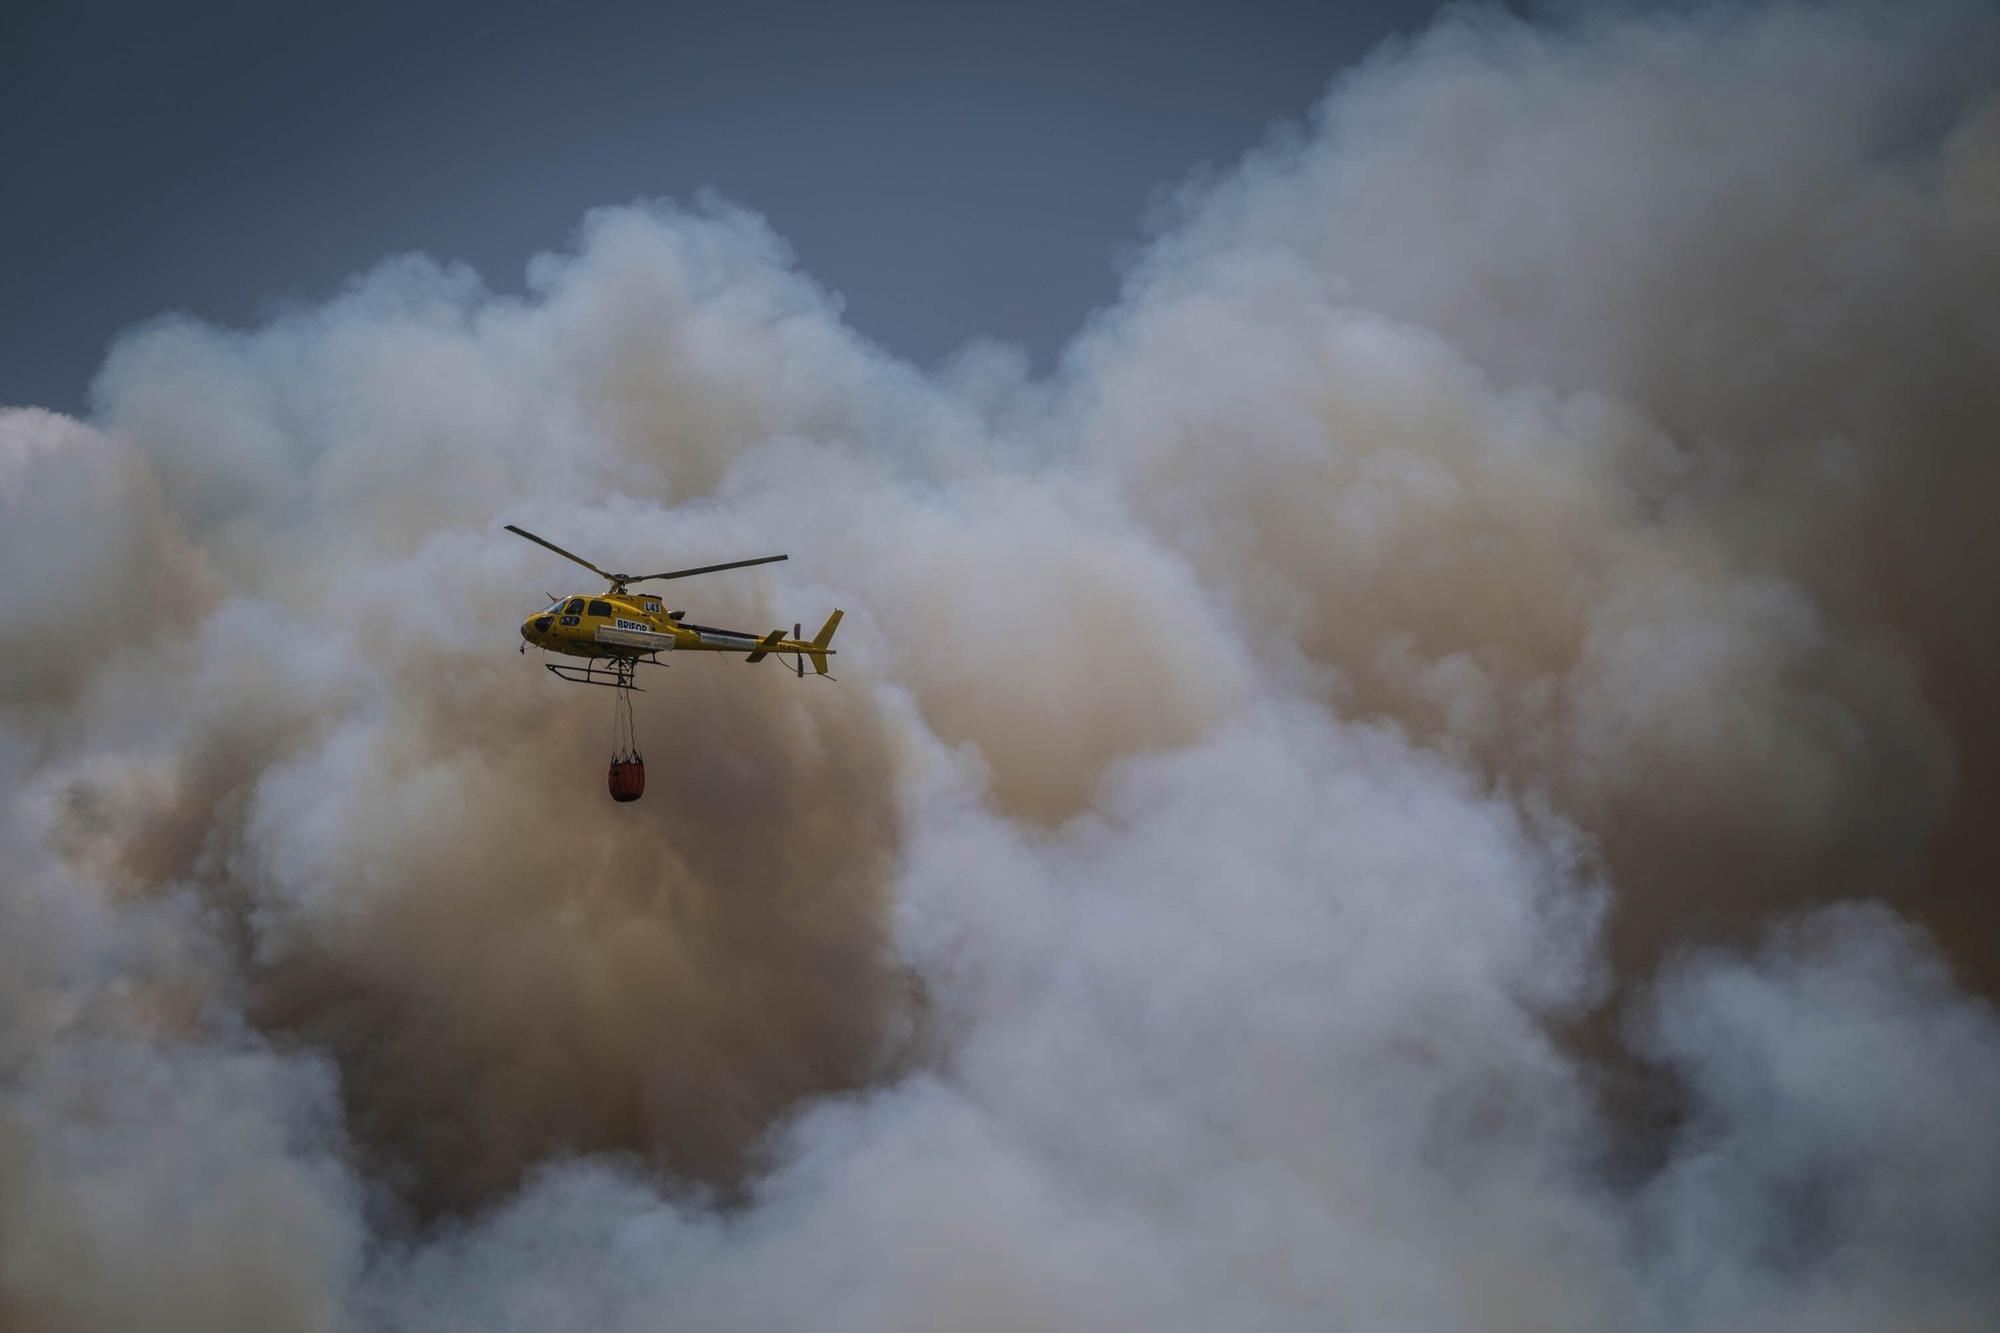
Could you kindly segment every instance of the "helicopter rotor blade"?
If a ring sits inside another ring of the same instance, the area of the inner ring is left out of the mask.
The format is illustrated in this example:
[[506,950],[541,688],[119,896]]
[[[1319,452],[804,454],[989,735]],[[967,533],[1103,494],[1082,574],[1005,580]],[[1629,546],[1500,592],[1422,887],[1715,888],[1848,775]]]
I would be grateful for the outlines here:
[[592,563],[526,530],[508,523],[504,529],[544,547],[577,563],[607,579],[616,582],[623,581],[616,576],[604,571]]
[[635,577],[626,581],[633,583],[648,581],[675,579],[702,574],[752,566],[788,560],[787,554],[775,555]]

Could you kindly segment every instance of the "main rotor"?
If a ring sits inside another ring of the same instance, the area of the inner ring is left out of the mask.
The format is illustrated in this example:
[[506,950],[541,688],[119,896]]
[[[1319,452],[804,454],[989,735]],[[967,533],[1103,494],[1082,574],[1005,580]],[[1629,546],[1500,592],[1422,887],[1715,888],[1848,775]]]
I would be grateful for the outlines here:
[[592,571],[609,582],[609,593],[624,594],[629,585],[649,581],[668,580],[788,560],[788,555],[781,554],[646,575],[633,575],[606,571],[577,555],[515,525],[507,524],[506,530],[544,547]]

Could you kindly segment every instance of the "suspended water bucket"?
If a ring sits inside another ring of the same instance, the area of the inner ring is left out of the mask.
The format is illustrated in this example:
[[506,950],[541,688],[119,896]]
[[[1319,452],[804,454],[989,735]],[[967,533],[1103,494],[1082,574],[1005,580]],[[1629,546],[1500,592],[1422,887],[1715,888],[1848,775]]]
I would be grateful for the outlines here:
[[643,793],[645,784],[644,760],[635,754],[628,759],[613,759],[610,765],[608,777],[609,792],[613,800],[622,803],[637,801]]

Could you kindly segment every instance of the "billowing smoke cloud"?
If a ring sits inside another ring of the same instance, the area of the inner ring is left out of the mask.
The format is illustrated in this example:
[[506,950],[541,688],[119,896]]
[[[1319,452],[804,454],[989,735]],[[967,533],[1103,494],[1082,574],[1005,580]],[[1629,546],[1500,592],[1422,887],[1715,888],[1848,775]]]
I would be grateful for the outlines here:
[[[1990,899],[2000,848],[1981,816],[2000,792],[2000,543],[1987,522],[2000,479],[2000,20],[1971,7],[1842,5],[1527,22],[1466,10],[1339,81],[1309,127],[1186,197],[1048,383],[983,345],[929,377],[866,345],[755,217],[717,203],[604,210],[507,299],[463,271],[405,258],[247,334],[166,318],[117,343],[86,424],[28,408],[0,416],[0,1323],[23,1328],[1977,1328],[2000,1319],[2000,960]],[[761,628],[848,608],[837,688],[726,660],[676,663],[639,702],[650,789],[635,807],[605,800],[606,708],[512,653],[514,624],[572,571],[499,529],[511,520],[627,569],[790,549],[793,563],[683,588],[703,618]]]

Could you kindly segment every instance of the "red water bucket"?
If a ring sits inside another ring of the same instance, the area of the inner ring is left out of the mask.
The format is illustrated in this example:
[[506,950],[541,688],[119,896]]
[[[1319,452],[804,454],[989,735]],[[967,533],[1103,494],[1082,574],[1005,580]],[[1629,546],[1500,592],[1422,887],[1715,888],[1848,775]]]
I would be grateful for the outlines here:
[[613,760],[610,765],[608,779],[609,792],[613,800],[622,803],[634,801],[640,798],[644,791],[645,775],[643,760],[635,756],[629,760]]

